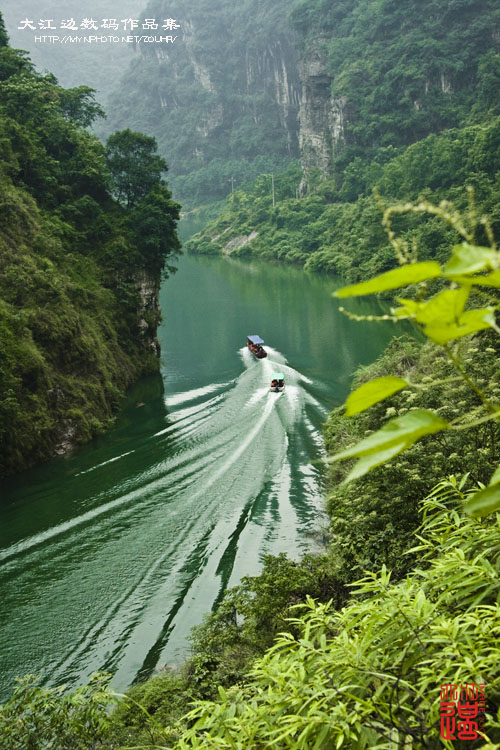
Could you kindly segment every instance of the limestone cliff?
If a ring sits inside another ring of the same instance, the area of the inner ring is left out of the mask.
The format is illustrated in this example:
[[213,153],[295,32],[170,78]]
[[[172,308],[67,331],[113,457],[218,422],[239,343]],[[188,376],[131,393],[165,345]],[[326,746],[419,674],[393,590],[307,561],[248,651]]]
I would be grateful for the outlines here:
[[309,167],[319,168],[323,173],[331,173],[335,155],[341,148],[345,140],[344,126],[346,105],[346,98],[333,98],[331,94],[332,77],[328,74],[326,53],[324,47],[324,40],[318,39],[310,47],[300,62],[299,69],[302,91],[299,114],[299,140],[302,165],[306,174]]
[[[108,129],[121,129],[125,124],[154,135],[168,162],[170,184],[185,209],[226,196],[232,189],[253,181],[262,172],[282,172],[291,160],[299,157],[299,111],[301,92],[298,54],[293,32],[287,22],[287,5],[285,0],[277,0],[273,8],[260,8],[260,15],[252,5],[240,10],[226,0],[208,7],[200,0],[187,7],[173,0],[167,13],[178,22],[175,41],[169,44],[141,45],[136,59],[124,78],[127,88],[134,95],[125,97],[118,91],[110,103]],[[165,11],[161,0],[157,0],[150,5],[151,16],[162,17]]]
[[159,356],[160,354],[160,345],[157,335],[157,327],[161,319],[161,311],[159,301],[160,279],[156,276],[144,270],[137,274],[136,284],[140,300],[139,304],[138,315],[140,338],[140,343],[147,351]]

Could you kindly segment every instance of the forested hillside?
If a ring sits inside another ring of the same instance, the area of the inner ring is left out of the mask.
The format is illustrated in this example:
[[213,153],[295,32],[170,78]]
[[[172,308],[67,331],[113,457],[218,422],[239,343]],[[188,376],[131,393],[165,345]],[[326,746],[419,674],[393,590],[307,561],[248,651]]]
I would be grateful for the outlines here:
[[[351,279],[385,269],[394,261],[379,221],[380,211],[374,192],[387,204],[398,199],[415,200],[420,194],[438,202],[447,198],[463,211],[469,202],[465,188],[473,188],[478,210],[488,212],[496,226],[498,219],[498,154],[500,59],[500,11],[494,2],[395,3],[361,0],[353,4],[297,4],[289,18],[300,41],[302,95],[299,115],[302,174],[275,178],[275,183],[288,186],[275,192],[274,206],[270,181],[262,177],[253,187],[230,196],[224,214],[188,247],[194,252],[252,254],[294,262],[313,270],[327,270]],[[399,228],[409,240],[421,239],[423,257],[438,257],[448,239],[446,230],[430,218],[418,222],[414,219]]]
[[[106,148],[86,129],[102,112],[88,87],[62,89],[51,74],[37,74],[25,53],[10,49],[2,21],[0,44],[1,221],[0,251],[0,475],[16,471],[55,453],[61,453],[103,429],[109,422],[126,386],[141,374],[157,368],[155,332],[159,314],[156,293],[165,259],[180,249],[175,230],[178,209],[161,177],[167,165],[155,152],[155,140],[130,131],[115,134]],[[135,187],[125,200],[122,185]]]
[[195,207],[224,198],[235,187],[251,181],[264,171],[281,171],[291,158],[298,155],[297,119],[299,98],[299,82],[297,70],[297,54],[292,42],[292,33],[286,22],[288,4],[282,0],[272,3],[243,2],[236,5],[226,0],[216,3],[200,0],[187,6],[183,3],[152,0],[142,12],[144,18],[174,18],[179,26],[176,41],[169,45],[142,45],[140,54],[122,77],[128,94],[125,98],[120,87],[110,101],[110,126],[121,128],[125,123],[155,136],[163,153],[167,155],[173,187],[186,207]]

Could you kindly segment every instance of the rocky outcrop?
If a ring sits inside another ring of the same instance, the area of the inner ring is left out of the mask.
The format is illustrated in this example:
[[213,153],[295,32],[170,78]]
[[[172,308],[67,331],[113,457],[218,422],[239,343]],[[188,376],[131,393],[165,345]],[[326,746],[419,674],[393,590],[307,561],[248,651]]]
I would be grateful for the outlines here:
[[[217,47],[226,49],[226,60],[214,52],[214,45],[208,40],[205,16],[196,6],[183,12],[175,43],[170,45],[141,45],[140,53],[143,58],[139,65],[151,71],[142,91],[145,100],[154,102],[159,111],[147,111],[148,132],[152,132],[161,140],[160,132],[186,125],[182,153],[171,149],[167,154],[171,175],[184,174],[189,161],[189,173],[207,166],[216,158],[226,159],[231,151],[235,159],[242,158],[249,161],[262,154],[262,144],[268,145],[268,153],[299,158],[298,117],[301,93],[301,83],[298,68],[299,58],[293,36],[284,19],[279,28],[258,33],[256,21],[246,17],[237,36],[228,24],[227,12],[222,8],[214,8],[212,22],[217,19]],[[252,143],[252,125],[257,126],[261,135],[257,145]],[[245,23],[249,26],[246,36],[242,34]],[[158,71],[150,63],[157,61]]]
[[253,231],[248,235],[241,235],[234,238],[227,242],[226,245],[222,248],[222,252],[227,255],[228,255],[240,249],[246,245],[258,236],[258,231]]
[[345,98],[333,98],[331,94],[332,77],[328,74],[326,55],[321,40],[317,40],[302,60],[299,67],[302,84],[299,117],[300,128],[299,135],[301,158],[306,176],[308,168],[316,167],[326,174],[332,171],[334,158],[343,145],[345,138],[344,126],[346,102]]
[[138,312],[138,317],[141,343],[146,350],[151,351],[158,357],[160,354],[160,345],[157,336],[157,327],[161,318],[161,312],[159,302],[159,296],[160,282],[159,278],[143,270],[138,274],[136,283],[140,298],[140,302]]
[[246,90],[248,94],[256,94],[263,90],[270,94],[279,107],[280,119],[287,136],[288,151],[290,155],[295,156],[299,155],[299,144],[298,140],[299,122],[298,118],[301,93],[301,83],[299,71],[299,58],[292,39],[282,35],[273,40],[273,44],[268,44],[262,49],[252,47],[247,49],[245,62]]

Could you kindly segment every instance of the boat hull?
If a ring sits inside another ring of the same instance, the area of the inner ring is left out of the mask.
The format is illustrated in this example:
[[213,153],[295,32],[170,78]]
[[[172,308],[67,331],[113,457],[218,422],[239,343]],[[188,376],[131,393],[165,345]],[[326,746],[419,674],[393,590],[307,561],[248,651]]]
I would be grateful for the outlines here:
[[252,354],[258,359],[261,359],[267,357],[267,352],[263,349],[262,348],[259,350],[255,350],[251,347],[247,345]]

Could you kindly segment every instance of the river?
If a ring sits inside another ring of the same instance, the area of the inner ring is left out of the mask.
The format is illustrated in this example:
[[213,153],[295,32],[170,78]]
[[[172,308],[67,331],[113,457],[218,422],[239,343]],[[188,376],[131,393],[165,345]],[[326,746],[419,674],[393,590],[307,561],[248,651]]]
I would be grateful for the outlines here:
[[[242,575],[259,573],[264,555],[285,552],[297,559],[305,552],[319,548],[324,526],[324,452],[320,429],[329,411],[346,397],[353,369],[376,358],[394,332],[392,324],[356,323],[342,315],[330,293],[338,286],[333,279],[307,274],[295,268],[229,259],[182,257],[178,273],[165,282],[160,293],[164,320],[159,330],[162,353],[161,375],[145,378],[131,389],[114,428],[77,452],[0,483],[0,697],[9,695],[15,675],[38,673],[45,684],[81,684],[97,669],[114,672],[114,685],[120,690],[159,665],[179,663],[186,655],[188,631]],[[266,340],[268,359],[257,361],[244,346],[247,334],[257,333]],[[285,372],[286,391],[279,395],[268,391],[273,369]],[[377,302],[353,301],[349,306],[357,313],[377,313]]]

